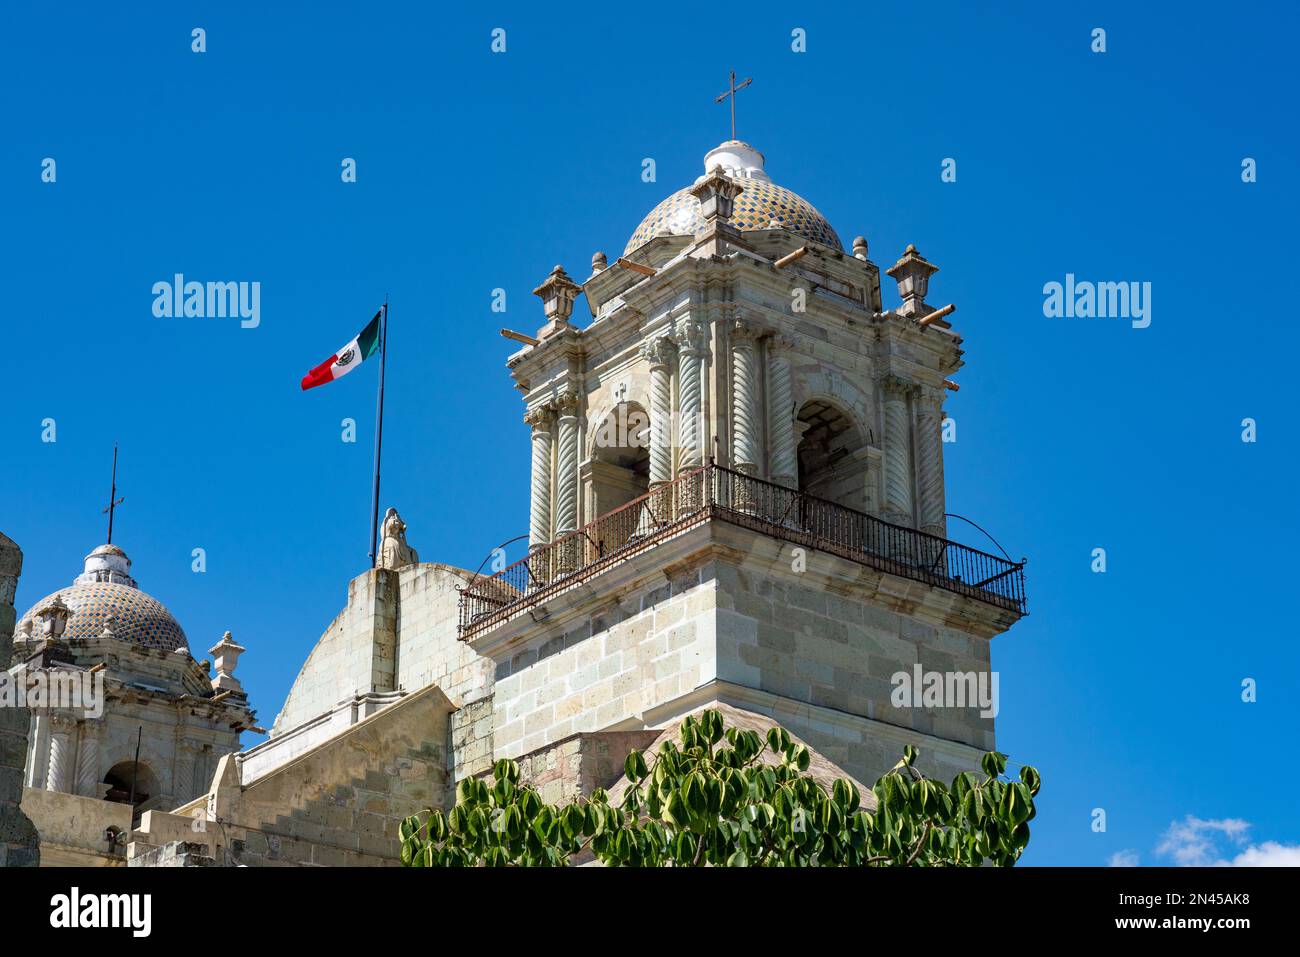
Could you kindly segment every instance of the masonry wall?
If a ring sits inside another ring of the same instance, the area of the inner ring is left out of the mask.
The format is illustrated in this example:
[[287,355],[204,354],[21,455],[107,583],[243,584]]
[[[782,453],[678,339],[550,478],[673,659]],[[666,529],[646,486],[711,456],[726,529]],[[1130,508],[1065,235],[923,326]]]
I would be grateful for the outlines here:
[[717,583],[717,678],[824,708],[856,715],[985,750],[994,747],[994,719],[981,717],[979,707],[896,708],[892,700],[895,673],[912,673],[919,662],[924,672],[989,672],[989,640],[951,627],[930,624],[854,594],[850,586],[837,594],[827,581],[789,571],[789,563],[778,560],[741,565],[718,562],[709,569]]
[[448,808],[452,793],[448,753],[451,704],[435,686],[406,697],[263,777],[242,786],[232,757],[225,760],[209,796],[169,814],[151,811],[142,822],[131,849],[131,863],[177,841],[205,844],[211,858],[225,865],[270,866],[389,866],[399,862],[398,825],[405,817],[431,807]]
[[[30,723],[30,714],[26,708],[0,707],[0,866],[37,866],[40,860],[39,841],[36,829],[21,807]],[[0,670],[7,669],[11,663],[13,631],[16,619],[14,599],[22,564],[22,553],[16,544],[0,532]]]
[[348,605],[324,632],[300,672],[273,727],[272,736],[283,734],[334,709],[341,702],[359,694],[400,690],[412,692],[435,683],[457,704],[490,694],[494,665],[478,657],[469,646],[456,640],[459,595],[455,587],[471,577],[457,568],[428,562],[393,572],[384,570],[366,572],[349,583]]
[[695,569],[656,585],[609,604],[599,613],[561,633],[540,627],[497,667],[495,687],[495,756],[516,757],[580,732],[643,726],[639,715],[713,679],[715,672],[715,583]]

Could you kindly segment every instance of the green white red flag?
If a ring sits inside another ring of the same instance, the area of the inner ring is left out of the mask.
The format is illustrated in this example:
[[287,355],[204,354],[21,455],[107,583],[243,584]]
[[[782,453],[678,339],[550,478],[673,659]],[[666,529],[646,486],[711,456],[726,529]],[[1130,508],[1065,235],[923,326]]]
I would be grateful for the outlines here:
[[380,321],[382,310],[380,310],[358,335],[346,345],[310,371],[301,381],[302,390],[310,389],[342,377],[379,351],[381,346]]

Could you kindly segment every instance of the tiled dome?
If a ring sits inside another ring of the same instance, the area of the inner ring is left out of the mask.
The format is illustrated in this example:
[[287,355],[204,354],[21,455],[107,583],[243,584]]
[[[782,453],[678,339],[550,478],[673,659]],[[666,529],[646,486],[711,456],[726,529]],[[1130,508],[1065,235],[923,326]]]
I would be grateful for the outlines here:
[[132,641],[144,646],[170,651],[188,647],[186,636],[177,621],[159,601],[139,589],[129,575],[130,561],[118,546],[109,545],[96,548],[86,559],[85,570],[71,585],[47,596],[35,604],[19,620],[16,632],[22,634],[24,622],[32,620],[33,631],[40,632],[33,614],[57,597],[70,609],[64,639],[87,639],[101,635],[110,616],[112,634],[118,638]]
[[[742,185],[743,190],[736,199],[731,223],[742,231],[780,227],[811,240],[838,250],[843,248],[838,236],[827,220],[808,202],[793,192],[773,183],[764,171],[762,154],[747,144],[731,141],[710,152],[705,159],[706,170],[721,164],[726,173]],[[662,235],[692,235],[703,223],[696,198],[687,187],[674,193],[660,203],[646,216],[630,238],[624,252],[631,252],[654,237]]]

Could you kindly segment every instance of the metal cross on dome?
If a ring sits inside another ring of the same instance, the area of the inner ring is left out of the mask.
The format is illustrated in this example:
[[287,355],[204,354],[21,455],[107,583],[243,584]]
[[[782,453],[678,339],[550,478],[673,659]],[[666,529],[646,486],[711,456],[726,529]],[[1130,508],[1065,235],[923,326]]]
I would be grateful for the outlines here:
[[117,444],[115,442],[113,461],[112,478],[109,504],[101,511],[109,516],[107,539],[107,543],[111,545],[114,513],[117,505],[123,504],[124,497],[116,497],[116,471],[118,452]]
[[729,98],[731,115],[731,140],[736,140],[735,105],[737,92],[751,84],[753,77],[745,78],[738,86],[736,82],[736,74],[734,70],[730,72],[729,90],[715,97],[715,103],[720,103]]

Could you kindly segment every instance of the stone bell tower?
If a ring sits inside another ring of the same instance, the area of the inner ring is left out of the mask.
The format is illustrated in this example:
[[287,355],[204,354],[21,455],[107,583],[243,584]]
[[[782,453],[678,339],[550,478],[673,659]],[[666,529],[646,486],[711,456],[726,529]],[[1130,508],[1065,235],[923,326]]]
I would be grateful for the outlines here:
[[[989,675],[989,640],[1024,614],[1023,566],[947,541],[941,431],[943,400],[961,363],[961,339],[926,297],[935,267],[910,246],[886,273],[897,281],[901,306],[883,309],[879,273],[861,236],[846,254],[834,229],[808,201],[771,181],[760,151],[731,140],[706,154],[703,175],[650,211],[613,265],[598,252],[587,280],[579,285],[558,266],[538,288],[547,322],[509,362],[532,432],[530,556],[493,577],[472,583],[461,596],[461,638],[496,662],[497,756],[526,753],[574,732],[654,727],[714,700],[774,716],[863,781],[889,768],[906,742],[919,745],[936,771],[968,767],[994,740],[990,709],[966,706],[900,707],[890,701],[896,674],[914,671]],[[579,329],[572,306],[584,293],[592,321]]]

